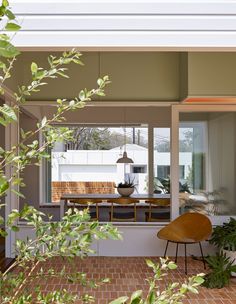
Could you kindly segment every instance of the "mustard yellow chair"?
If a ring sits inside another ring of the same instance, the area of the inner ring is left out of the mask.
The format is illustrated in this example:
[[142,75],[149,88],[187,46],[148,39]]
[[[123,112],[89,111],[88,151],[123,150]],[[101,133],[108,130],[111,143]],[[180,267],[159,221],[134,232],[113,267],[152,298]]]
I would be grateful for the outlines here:
[[73,210],[76,208],[81,209],[85,209],[89,207],[89,214],[91,219],[89,220],[94,221],[98,221],[99,219],[99,203],[103,203],[102,202],[101,200],[91,199],[74,199],[70,200],[70,203],[73,204]]
[[169,221],[170,217],[170,199],[168,198],[162,198],[160,199],[150,199],[145,201],[148,205],[149,203],[149,209],[146,213],[145,211],[145,216],[146,222],[166,221]]
[[166,257],[167,250],[169,242],[176,243],[176,251],[175,262],[177,262],[178,248],[178,244],[184,244],[185,250],[185,272],[187,275],[187,252],[186,248],[187,244],[199,243],[203,263],[205,268],[206,268],[201,242],[207,240],[211,234],[212,230],[212,226],[210,221],[208,217],[202,214],[198,213],[185,213],[174,220],[163,228],[157,233],[157,237],[161,239],[166,240],[167,242],[165,250],[164,257]]
[[[111,208],[110,217],[110,221],[120,222],[124,222],[129,221],[136,222],[137,218],[136,207],[136,205],[139,201],[135,199],[127,198],[122,198],[122,197],[113,202],[111,202]],[[127,210],[127,209],[132,209],[128,211]]]

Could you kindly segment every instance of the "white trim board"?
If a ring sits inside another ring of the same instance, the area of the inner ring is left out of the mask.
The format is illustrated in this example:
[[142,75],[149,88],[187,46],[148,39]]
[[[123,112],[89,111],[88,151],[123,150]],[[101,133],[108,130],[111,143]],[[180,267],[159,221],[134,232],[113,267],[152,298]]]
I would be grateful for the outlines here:
[[115,0],[111,1],[107,0],[36,0],[12,0],[11,5],[13,10],[17,15],[22,14],[30,15],[53,14],[73,15],[76,14],[132,14],[154,14],[161,15],[168,14],[173,15],[177,14],[190,15],[195,15],[199,14],[204,15],[227,14],[236,14],[236,5],[235,1],[225,0],[200,0],[202,1],[194,0],[126,0]]
[[80,49],[96,48],[102,50],[105,48],[114,48],[118,50],[122,48],[142,48],[155,50],[162,49],[172,49],[181,51],[198,50],[198,48],[215,50],[219,48],[232,51],[236,49],[236,31],[220,31],[216,32],[212,31],[161,31],[106,31],[19,31],[16,35],[12,34],[12,42],[16,47],[23,48],[69,48],[74,47]]

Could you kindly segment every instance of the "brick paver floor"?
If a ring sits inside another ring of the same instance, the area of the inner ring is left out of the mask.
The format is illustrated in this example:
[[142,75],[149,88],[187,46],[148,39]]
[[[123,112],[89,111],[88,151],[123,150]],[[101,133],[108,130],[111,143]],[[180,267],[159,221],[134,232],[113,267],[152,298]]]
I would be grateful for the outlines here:
[[[40,284],[43,291],[48,291],[59,290],[64,288],[74,293],[85,293],[87,292],[95,297],[98,304],[109,303],[111,300],[124,295],[130,295],[133,291],[141,289],[147,291],[148,286],[145,279],[151,276],[152,272],[146,264],[145,257],[90,257],[83,260],[77,259],[76,258],[75,263],[71,264],[59,258],[50,260],[45,264],[37,266],[42,267],[46,270],[52,267],[59,271],[65,266],[68,273],[71,272],[79,271],[88,273],[88,278],[95,279],[100,279],[106,277],[110,278],[111,282],[104,285],[95,290],[87,287],[86,288],[74,283],[70,284],[63,279],[59,278],[54,278],[47,281],[44,278],[37,282],[33,282],[34,287],[35,285]],[[203,304],[207,303],[212,304],[236,304],[236,278],[232,278],[231,281],[230,286],[222,289],[207,289],[203,287],[200,287],[198,295],[190,294],[184,301],[185,304]],[[184,273],[184,262],[183,258],[179,258],[178,263],[178,269],[170,271],[170,272],[160,284],[162,286],[170,281],[183,281],[187,278]],[[188,276],[199,273],[204,272],[202,263],[189,257],[188,260]],[[158,258],[149,258],[155,262],[159,260]]]

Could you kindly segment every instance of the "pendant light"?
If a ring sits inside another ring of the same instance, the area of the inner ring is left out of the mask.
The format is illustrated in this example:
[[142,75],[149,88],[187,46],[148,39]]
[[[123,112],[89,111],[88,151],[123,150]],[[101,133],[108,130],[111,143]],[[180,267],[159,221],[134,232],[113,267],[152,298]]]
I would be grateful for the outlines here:
[[126,164],[129,163],[133,163],[133,160],[132,159],[128,157],[126,150],[126,114],[125,116],[126,112],[125,107],[124,109],[124,121],[125,125],[124,132],[124,150],[123,155],[122,157],[118,159],[116,163],[122,163]]

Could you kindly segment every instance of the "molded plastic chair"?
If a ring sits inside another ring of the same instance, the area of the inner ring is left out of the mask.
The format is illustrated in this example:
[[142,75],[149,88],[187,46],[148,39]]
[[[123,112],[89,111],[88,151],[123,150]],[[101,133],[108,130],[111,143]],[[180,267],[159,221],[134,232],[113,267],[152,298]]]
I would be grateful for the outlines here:
[[149,203],[149,208],[148,212],[145,212],[145,217],[147,222],[165,221],[169,221],[170,217],[170,212],[169,208],[170,204],[170,199],[168,198],[164,198],[160,199],[152,199],[145,201],[148,205]]
[[161,239],[166,240],[167,242],[165,250],[164,257],[166,257],[167,250],[169,242],[176,243],[176,251],[175,262],[177,262],[178,248],[178,244],[185,244],[185,272],[187,275],[187,258],[186,245],[189,244],[199,243],[201,253],[204,266],[206,268],[201,242],[208,239],[212,232],[212,225],[208,217],[202,214],[198,213],[185,213],[174,220],[163,228],[157,233],[157,237]]
[[[120,222],[132,221],[136,222],[136,203],[140,202],[139,201],[134,199],[126,198],[122,198],[123,197],[120,198],[114,202],[111,202],[111,206],[110,219],[112,221],[122,221]],[[126,211],[125,208],[128,207],[133,207],[133,211]],[[121,209],[122,208],[123,210],[116,211],[118,210],[116,209]]]
[[[69,202],[73,204],[73,209],[75,208],[82,209],[80,208],[84,209],[89,207],[89,214],[91,218],[91,220],[96,221],[100,220],[99,219],[99,208],[98,204],[101,203],[101,200],[91,199],[90,200],[86,199],[73,199]],[[76,206],[77,204],[77,208]]]

